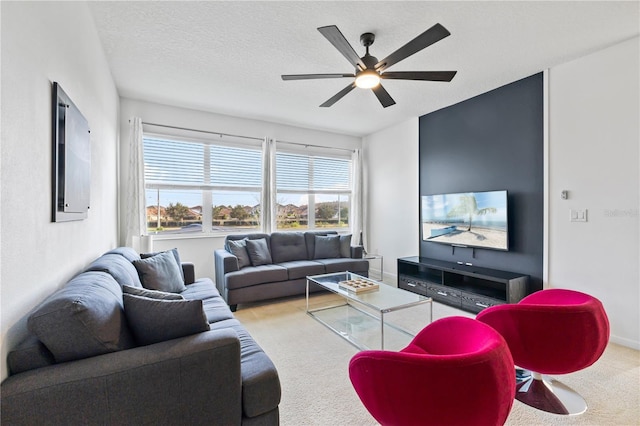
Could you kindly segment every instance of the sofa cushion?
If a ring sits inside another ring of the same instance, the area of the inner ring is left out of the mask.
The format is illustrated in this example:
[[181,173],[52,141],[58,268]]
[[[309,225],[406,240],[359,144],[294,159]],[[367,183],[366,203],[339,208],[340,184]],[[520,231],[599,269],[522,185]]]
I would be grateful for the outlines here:
[[340,257],[340,237],[337,235],[329,235],[325,236],[315,235],[315,247],[313,260],[318,259],[336,258]]
[[128,294],[123,294],[124,310],[128,322],[137,343],[141,345],[148,345],[209,330],[209,325],[204,313],[202,301],[198,300],[176,300],[156,299]]
[[365,259],[339,258],[334,259],[319,259],[315,261],[324,265],[327,273],[341,272],[348,271],[361,274],[364,273],[368,273],[369,264],[367,260]]
[[134,261],[133,264],[137,270],[141,280],[142,286],[148,289],[170,292],[180,292],[186,289],[180,270],[180,268],[172,252],[163,252],[151,257]]
[[130,348],[134,346],[134,340],[128,328],[124,314],[121,287],[110,274],[91,271],[76,276],[37,307],[27,320],[28,328],[47,348],[53,355],[57,362],[62,362],[89,357]]
[[274,232],[271,236],[271,252],[273,263],[280,263],[289,261],[302,260],[308,259],[305,239],[303,232]]
[[183,269],[181,265],[182,264],[177,248],[172,249],[161,252],[157,252],[147,253],[140,254],[140,258],[143,259],[147,259],[147,258],[155,256],[162,253],[168,252],[172,254],[179,268],[180,273],[184,282],[185,276],[184,278],[184,273]]
[[278,265],[273,264],[269,265],[263,265],[255,267],[248,267],[241,270],[228,273],[225,275],[226,287],[229,290],[260,284],[273,282],[286,281],[288,278],[288,274],[287,269]]
[[184,300],[183,296],[179,294],[141,288],[127,286],[125,285],[121,287],[124,294],[129,294],[151,298],[159,299],[172,300]]
[[187,285],[185,290],[180,293],[185,299],[194,300],[203,300],[207,298],[216,297],[220,297],[220,293],[211,279],[207,277],[197,279],[193,284]]
[[238,336],[241,348],[242,401],[243,412],[246,417],[255,417],[273,410],[279,405],[281,397],[281,388],[277,371],[273,363],[238,320],[231,319],[215,324],[211,324],[211,329],[223,329],[230,328],[234,330]]
[[305,231],[304,235],[307,248],[307,259],[314,259],[315,249],[315,236],[318,235],[322,236],[331,235],[337,235],[337,232],[333,231]]
[[84,271],[99,271],[108,273],[121,285],[128,285],[136,287],[142,287],[142,285],[138,273],[132,263],[127,258],[120,254],[110,252],[101,256],[92,262]]
[[267,265],[273,263],[268,244],[266,239],[262,238],[263,239],[247,240],[246,242],[246,246],[249,257],[253,266]]
[[351,233],[346,235],[340,235],[340,257],[346,258],[350,258],[351,256],[351,241],[352,237]]
[[111,250],[104,254],[116,254],[120,255],[124,257],[130,262],[132,262],[141,258],[139,254],[133,248],[129,247],[118,247]]
[[240,269],[247,266],[251,266],[251,260],[247,251],[246,243],[248,239],[244,239],[240,240],[229,240],[227,243],[228,251],[235,256],[238,260],[238,266]]
[[279,265],[286,268],[288,272],[288,276],[289,280],[293,280],[303,278],[307,276],[314,275],[325,274],[325,268],[324,264],[315,261],[303,260],[299,260],[297,261],[293,261],[280,263]]
[[228,319],[234,318],[226,302],[223,300],[213,282],[208,278],[201,278],[192,284],[188,285],[186,290],[181,293],[181,295],[190,300],[202,300],[205,314],[209,323],[217,322]]
[[226,302],[220,297],[216,297],[202,300],[204,312],[208,323],[214,323],[225,320],[234,318],[233,314],[230,309]]

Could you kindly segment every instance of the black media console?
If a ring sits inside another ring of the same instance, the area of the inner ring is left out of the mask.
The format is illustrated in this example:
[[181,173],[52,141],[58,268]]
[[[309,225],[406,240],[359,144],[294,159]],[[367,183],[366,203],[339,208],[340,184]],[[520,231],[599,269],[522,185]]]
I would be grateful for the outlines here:
[[434,300],[470,312],[477,313],[489,306],[508,303],[516,303],[527,295],[528,276],[515,273],[460,264],[416,256],[397,259],[398,287],[416,293],[430,297]]

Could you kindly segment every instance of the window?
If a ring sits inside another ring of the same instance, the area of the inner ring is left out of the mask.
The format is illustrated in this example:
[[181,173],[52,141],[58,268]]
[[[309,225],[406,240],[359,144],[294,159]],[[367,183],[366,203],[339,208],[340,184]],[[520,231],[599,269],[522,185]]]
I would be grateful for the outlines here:
[[260,228],[260,200],[262,189],[262,159],[260,142],[240,144],[233,141],[196,141],[146,135],[143,139],[145,171],[146,211],[148,231],[157,234],[228,232],[254,230]]
[[278,230],[330,228],[337,229],[349,227],[349,214],[352,189],[351,180],[351,159],[317,155],[312,155],[278,151],[276,155],[276,225]]
[[[349,222],[352,199],[352,161],[350,151],[319,147],[311,151],[296,144],[291,148],[269,143],[264,146],[276,146],[273,180],[265,187],[265,166],[262,159],[270,157],[263,151],[263,141],[245,137],[222,136],[209,139],[196,139],[144,133],[143,148],[145,173],[146,217],[148,232],[152,234],[200,234],[261,231],[321,229],[346,230],[351,226]],[[274,203],[268,200],[269,217],[274,219],[275,225],[263,222],[262,199],[272,200],[271,194],[262,194],[269,188],[275,188]]]

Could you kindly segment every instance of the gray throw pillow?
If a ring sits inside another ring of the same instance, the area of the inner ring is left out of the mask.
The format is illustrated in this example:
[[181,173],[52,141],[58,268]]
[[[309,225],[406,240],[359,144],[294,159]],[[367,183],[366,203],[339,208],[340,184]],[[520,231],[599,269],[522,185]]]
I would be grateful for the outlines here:
[[245,238],[241,240],[228,240],[227,243],[228,251],[235,256],[238,260],[238,265],[240,269],[246,266],[251,266],[251,261],[248,254],[246,245],[247,239]]
[[210,329],[206,316],[203,310],[203,304],[201,300],[171,300],[155,299],[127,294],[123,294],[125,316],[136,341],[140,345],[147,345],[206,331]]
[[352,236],[353,235],[350,234],[346,235],[340,235],[340,257],[347,258],[351,258],[351,240]]
[[184,272],[182,268],[182,264],[177,248],[172,248],[174,249],[163,251],[165,252],[160,252],[144,253],[140,254],[140,259],[144,259],[155,256],[161,253],[169,252],[173,255],[175,259],[177,264],[178,264],[181,275],[184,282]]
[[157,299],[172,300],[184,300],[183,296],[179,294],[160,291],[122,285],[123,293]]
[[28,328],[46,347],[50,351],[57,362],[66,362],[130,348],[136,345],[126,322],[123,307],[121,287],[112,276],[103,272],[91,271],[79,274],[40,304],[29,317],[27,323]]
[[248,239],[246,242],[246,248],[252,265],[255,266],[264,265],[273,263],[269,249],[265,237],[260,239],[253,239],[255,240]]
[[315,235],[315,246],[314,259],[321,259],[336,258],[340,257],[340,239],[339,235],[331,235],[323,236]]
[[140,277],[143,287],[148,289],[176,293],[186,290],[183,277],[180,272],[180,268],[171,252],[164,252],[145,259],[135,260],[133,263]]

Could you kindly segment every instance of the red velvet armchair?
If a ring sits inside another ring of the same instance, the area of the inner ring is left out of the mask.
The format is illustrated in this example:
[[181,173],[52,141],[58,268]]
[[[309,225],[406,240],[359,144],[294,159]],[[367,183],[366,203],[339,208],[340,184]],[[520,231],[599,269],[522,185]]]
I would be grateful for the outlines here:
[[515,388],[514,363],[504,339],[490,327],[472,319],[460,317],[447,317],[434,322],[423,329],[407,347],[398,352],[373,350],[360,352],[353,357],[349,366],[350,379],[362,402],[374,418],[383,425],[465,425],[504,425],[513,403]]
[[484,310],[477,315],[477,320],[486,323],[498,331],[505,338],[516,365],[529,371],[518,372],[516,399],[538,409],[557,414],[578,414],[584,412],[587,406],[583,398],[570,388],[545,375],[550,374],[567,374],[586,368],[599,359],[607,345],[609,337],[609,322],[602,304],[599,300],[587,294],[576,291],[563,289],[547,289],[529,295],[516,304],[510,304],[491,307]]

